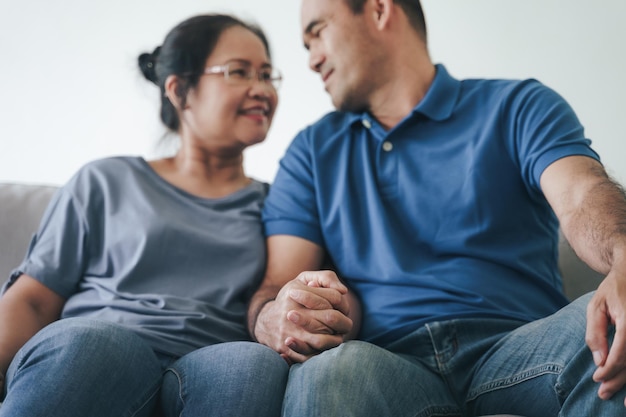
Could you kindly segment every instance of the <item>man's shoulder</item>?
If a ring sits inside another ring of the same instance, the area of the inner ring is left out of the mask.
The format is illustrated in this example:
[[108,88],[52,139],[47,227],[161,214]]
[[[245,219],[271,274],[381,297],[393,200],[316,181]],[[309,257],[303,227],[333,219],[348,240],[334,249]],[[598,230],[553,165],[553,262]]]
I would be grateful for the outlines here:
[[526,79],[468,79],[461,81],[459,103],[465,104],[465,108],[481,109],[490,108],[495,111],[510,112],[516,112],[523,108],[552,106],[563,101],[562,97],[553,90],[536,79],[528,78]]
[[513,94],[518,91],[537,89],[542,89],[547,88],[540,82],[533,78],[520,79],[494,78],[469,78],[460,81],[462,87],[462,91],[466,93],[474,93],[484,95],[508,95]]

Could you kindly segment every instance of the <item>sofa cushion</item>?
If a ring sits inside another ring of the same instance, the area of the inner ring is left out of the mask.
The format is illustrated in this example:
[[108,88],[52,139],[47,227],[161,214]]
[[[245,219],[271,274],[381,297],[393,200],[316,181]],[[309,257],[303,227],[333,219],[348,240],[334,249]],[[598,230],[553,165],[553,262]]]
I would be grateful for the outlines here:
[[52,196],[59,187],[44,185],[39,185],[4,183],[0,183],[0,283],[4,283],[8,279],[10,272],[20,264],[24,257],[31,239],[38,226],[43,213]]

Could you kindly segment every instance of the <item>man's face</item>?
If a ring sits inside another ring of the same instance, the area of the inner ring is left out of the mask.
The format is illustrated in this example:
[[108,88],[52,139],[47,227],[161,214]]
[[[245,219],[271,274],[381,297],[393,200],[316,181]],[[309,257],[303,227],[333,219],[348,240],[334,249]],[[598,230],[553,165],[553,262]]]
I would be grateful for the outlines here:
[[338,109],[344,111],[361,111],[367,109],[369,97],[372,87],[372,76],[377,71],[372,58],[371,41],[371,29],[367,24],[367,10],[360,14],[356,15],[350,10],[343,0],[302,0],[301,7],[301,19],[304,45],[309,50],[309,66],[321,76],[326,90],[330,95],[334,106]]

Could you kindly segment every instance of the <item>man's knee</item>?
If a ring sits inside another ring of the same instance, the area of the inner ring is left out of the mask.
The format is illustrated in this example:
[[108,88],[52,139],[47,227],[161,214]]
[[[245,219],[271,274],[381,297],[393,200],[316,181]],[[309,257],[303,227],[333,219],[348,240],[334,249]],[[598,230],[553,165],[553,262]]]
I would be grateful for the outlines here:
[[346,381],[350,383],[356,380],[370,380],[374,378],[378,379],[385,366],[386,358],[395,359],[395,355],[384,349],[369,343],[360,341],[348,341],[337,347],[324,352],[303,363],[292,366],[289,381],[290,386],[292,381],[320,388],[334,389],[330,385],[345,386]]

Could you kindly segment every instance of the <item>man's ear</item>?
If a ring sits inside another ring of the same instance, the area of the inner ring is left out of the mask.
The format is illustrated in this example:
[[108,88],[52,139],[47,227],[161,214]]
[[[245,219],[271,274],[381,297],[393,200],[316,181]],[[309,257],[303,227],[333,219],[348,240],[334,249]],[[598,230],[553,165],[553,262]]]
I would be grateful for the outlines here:
[[393,0],[371,0],[369,2],[372,6],[371,12],[376,26],[379,30],[387,27],[394,12],[394,7],[395,5]]

